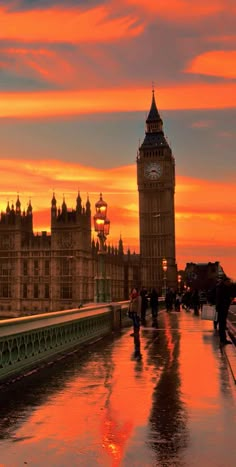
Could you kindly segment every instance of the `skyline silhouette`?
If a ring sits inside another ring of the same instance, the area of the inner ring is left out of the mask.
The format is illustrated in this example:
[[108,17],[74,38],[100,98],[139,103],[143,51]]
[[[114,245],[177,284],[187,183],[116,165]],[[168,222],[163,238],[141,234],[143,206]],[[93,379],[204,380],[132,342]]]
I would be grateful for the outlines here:
[[236,9],[232,2],[218,1],[209,6],[201,0],[195,4],[186,0],[173,0],[169,2],[149,0],[127,0],[117,1],[91,0],[85,3],[78,0],[63,1],[29,0],[0,1],[0,61],[1,65],[0,96],[1,179],[0,208],[5,211],[8,201],[15,203],[18,193],[25,209],[30,198],[33,208],[35,231],[49,230],[50,200],[54,190],[60,205],[65,194],[68,208],[73,207],[78,188],[84,198],[89,193],[92,209],[101,190],[108,204],[111,223],[110,242],[116,244],[121,233],[125,248],[138,251],[138,202],[136,176],[136,156],[138,147],[144,136],[145,117],[150,107],[152,88],[154,84],[157,105],[164,123],[164,129],[176,160],[176,253],[179,270],[189,261],[219,261],[230,276],[236,280],[236,245],[234,232],[236,225],[235,168],[236,70],[235,66],[236,40],[234,29]]

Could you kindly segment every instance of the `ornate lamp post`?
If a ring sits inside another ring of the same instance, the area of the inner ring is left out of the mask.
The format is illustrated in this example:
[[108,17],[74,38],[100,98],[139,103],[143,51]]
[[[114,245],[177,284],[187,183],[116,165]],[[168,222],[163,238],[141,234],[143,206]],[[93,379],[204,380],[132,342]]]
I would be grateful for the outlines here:
[[182,277],[179,273],[177,277],[178,283],[178,291],[180,294],[181,289],[181,285]]
[[163,258],[162,261],[163,277],[163,281],[164,285],[163,290],[163,295],[165,298],[167,286],[167,274],[166,276],[167,270],[167,262],[166,258]]
[[102,193],[100,193],[100,199],[95,205],[96,212],[94,216],[94,228],[97,233],[98,238],[99,242],[98,259],[98,273],[96,277],[96,292],[95,301],[98,303],[104,302],[108,302],[111,300],[110,293],[110,281],[107,277],[106,272],[105,256],[107,252],[105,243],[110,227],[110,222],[107,216],[107,204],[102,198]]

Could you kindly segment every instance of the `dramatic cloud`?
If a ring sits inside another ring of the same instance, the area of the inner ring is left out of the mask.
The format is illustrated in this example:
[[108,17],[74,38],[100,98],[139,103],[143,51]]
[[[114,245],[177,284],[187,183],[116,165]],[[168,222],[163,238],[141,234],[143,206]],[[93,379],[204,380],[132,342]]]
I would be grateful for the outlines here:
[[53,83],[55,85],[67,85],[72,83],[76,83],[76,79],[79,71],[75,65],[67,58],[67,53],[61,54],[55,51],[43,48],[36,48],[11,47],[7,48],[3,48],[1,51],[2,60],[4,60],[4,64],[3,66],[5,70],[11,71],[17,75],[25,75],[25,76],[38,78],[44,81]]
[[194,58],[186,70],[188,73],[192,73],[206,75],[217,76],[227,78],[236,78],[236,50],[222,51],[212,51],[204,53]]
[[68,42],[72,43],[83,42],[111,41],[138,35],[142,32],[143,26],[137,23],[137,18],[127,15],[122,15],[116,18],[112,17],[111,11],[104,6],[100,6],[84,11],[78,8],[71,8],[57,7],[41,10],[17,11],[19,12],[8,11],[4,8],[0,8],[0,39],[20,40],[22,42]]
[[[149,90],[145,89],[99,89],[75,91],[60,91],[25,93],[0,93],[0,99],[1,103],[0,112],[0,117],[15,117],[19,118],[34,117],[41,117],[75,115],[86,113],[107,112],[136,111],[145,111],[147,106],[146,100]],[[236,107],[236,83],[222,84],[207,84],[199,83],[198,85],[194,84],[158,88],[158,100],[160,109],[202,109],[231,108]],[[201,100],[199,100],[199,92],[201,95]]]

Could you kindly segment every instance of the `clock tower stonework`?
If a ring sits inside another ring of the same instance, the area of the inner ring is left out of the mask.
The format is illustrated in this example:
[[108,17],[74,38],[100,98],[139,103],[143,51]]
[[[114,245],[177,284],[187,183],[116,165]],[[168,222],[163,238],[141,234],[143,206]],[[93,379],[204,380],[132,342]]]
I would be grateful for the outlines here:
[[[174,204],[175,182],[175,161],[170,147],[165,137],[163,130],[163,122],[159,114],[156,104],[154,90],[153,92],[151,107],[146,122],[146,131],[144,140],[139,149],[137,157],[137,179],[139,195],[139,222],[140,244],[141,274],[142,285],[148,288],[157,288],[160,293],[166,286],[176,288],[177,280],[177,271],[175,253],[175,215]],[[167,270],[165,274],[162,268],[162,263],[163,259],[167,259]]]

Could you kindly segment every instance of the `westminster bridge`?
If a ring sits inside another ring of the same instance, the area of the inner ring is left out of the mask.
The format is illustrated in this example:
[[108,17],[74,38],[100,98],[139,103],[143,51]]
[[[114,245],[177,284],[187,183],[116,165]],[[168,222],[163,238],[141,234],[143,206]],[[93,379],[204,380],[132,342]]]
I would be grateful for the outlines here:
[[[236,394],[235,390],[236,362],[235,345],[229,345],[222,351],[219,347],[218,337],[211,324],[186,311],[168,313],[164,310],[160,311],[156,327],[152,327],[148,317],[146,326],[141,327],[140,340],[142,360],[134,360],[134,338],[130,336],[131,331],[130,322],[127,316],[127,302],[115,305],[101,305],[91,308],[10,320],[0,321],[0,353],[1,357],[0,376],[2,381],[0,391],[0,465],[9,467],[25,465],[34,466],[80,466],[84,467],[107,466],[142,467],[146,466],[177,467],[206,466],[227,467],[235,464],[236,458],[234,446],[236,414]],[[231,338],[236,320],[236,305],[231,310]],[[57,354],[51,353],[54,346],[58,348]]]

